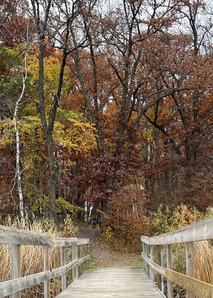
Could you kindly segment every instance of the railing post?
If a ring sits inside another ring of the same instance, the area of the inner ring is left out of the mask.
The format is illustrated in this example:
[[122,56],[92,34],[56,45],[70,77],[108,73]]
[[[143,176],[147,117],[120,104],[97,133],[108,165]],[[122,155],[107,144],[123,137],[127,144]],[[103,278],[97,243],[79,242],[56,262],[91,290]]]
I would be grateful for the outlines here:
[[[15,278],[21,277],[21,262],[20,247],[22,246],[18,245],[14,244],[13,246],[12,244],[12,279],[17,279]],[[17,293],[12,294],[12,298],[20,298],[21,296],[21,292],[17,292]]]
[[[77,259],[78,261],[78,247],[77,243],[73,245],[72,248],[72,260],[73,260]],[[73,281],[76,279],[78,279],[78,263],[77,265],[73,267],[72,274]]]
[[[61,249],[61,266],[64,266],[66,263],[66,247],[62,246]],[[61,288],[63,292],[66,288],[66,273],[65,273],[61,275]]]
[[[78,245],[77,243],[75,247],[76,249],[76,259],[78,260],[79,259],[78,250]],[[78,271],[79,267],[77,263],[76,268],[76,276],[77,280],[79,276],[79,269]]]
[[[160,265],[161,265],[161,246],[157,245],[156,248],[157,260],[157,264]],[[161,291],[161,276],[158,272],[157,275],[157,286]]]
[[[149,244],[146,244],[146,255],[149,259],[150,258],[150,254],[149,256],[150,252],[150,248]],[[150,278],[150,267],[147,263],[147,274]]]
[[[86,255],[90,254],[90,246],[88,243],[86,246]],[[89,260],[87,260],[86,263],[86,269],[89,265]]]
[[[194,254],[194,242],[190,242],[186,243],[186,275],[193,277],[195,277],[195,271]],[[195,296],[192,292],[188,291],[186,293],[186,297],[189,298],[195,298]]]
[[[163,246],[161,246],[160,255],[160,260],[161,258],[160,264],[163,268],[164,266],[164,251]],[[165,276],[161,275],[161,290],[164,295],[164,277]]]
[[[144,266],[146,274],[148,275],[148,266],[146,261],[144,259]],[[146,243],[143,242],[143,252],[146,256],[147,255],[146,252]]]
[[[76,258],[76,249],[75,245],[76,247],[75,243],[72,247],[72,260],[75,260]],[[76,266],[74,266],[72,270],[72,276],[73,282],[76,278]]]
[[[50,270],[50,262],[49,251],[49,247],[44,247],[44,271]],[[44,282],[44,297],[46,298],[50,298],[50,280],[48,280]]]
[[[84,255],[84,246],[82,245],[80,246],[79,247],[79,255],[81,259]],[[83,274],[84,264],[83,262],[80,267],[80,271],[82,275]]]
[[[154,262],[154,252],[155,248],[154,245],[151,245],[150,248],[150,257],[153,262]],[[154,268],[153,270],[150,266],[150,276],[153,282],[155,282],[155,273]]]
[[[172,245],[170,244],[168,245],[167,246],[167,268],[169,269],[173,269],[172,260]],[[173,285],[172,281],[171,281],[167,279],[167,292],[168,298],[172,298],[174,297],[173,294]]]

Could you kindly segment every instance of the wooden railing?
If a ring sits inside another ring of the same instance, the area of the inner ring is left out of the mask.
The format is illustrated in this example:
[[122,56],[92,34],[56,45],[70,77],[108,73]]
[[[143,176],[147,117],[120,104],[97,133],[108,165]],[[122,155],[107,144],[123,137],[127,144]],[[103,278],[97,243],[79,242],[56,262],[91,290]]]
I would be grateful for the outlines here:
[[[199,280],[195,278],[194,248],[194,242],[209,240],[213,239],[213,218],[210,218],[185,227],[172,232],[153,237],[142,236],[141,240],[143,244],[143,249],[142,256],[144,260],[144,266],[147,274],[154,282],[155,278],[155,273],[157,273],[157,284],[159,289],[164,292],[163,276],[167,279],[167,297],[172,298],[173,296],[173,282],[186,290],[187,296],[189,298],[199,297],[200,298],[213,298],[213,285]],[[185,243],[186,247],[186,275],[172,270],[172,244]],[[164,262],[163,257],[164,253],[163,247],[166,247],[166,268],[163,266]],[[157,263],[154,262],[156,259]]]
[[[60,276],[61,278],[61,286],[62,292],[66,287],[66,272],[72,269],[72,280],[78,278],[78,267],[90,258],[89,254],[79,258],[79,247],[85,246],[89,247],[90,239],[72,238],[63,238],[51,237],[29,232],[24,230],[16,229],[4,226],[0,226],[0,244],[11,244],[12,248],[12,280],[5,281],[0,283],[0,298],[12,294],[12,298],[17,298],[21,297],[21,291],[28,288],[41,283],[44,283],[44,297],[50,297],[50,279]],[[42,246],[44,254],[44,271],[36,274],[21,277],[21,266],[20,247],[23,245]],[[49,251],[51,247],[61,247],[61,266],[55,269],[50,268],[50,256]],[[65,249],[70,246],[72,250],[72,261],[66,264],[66,260]]]

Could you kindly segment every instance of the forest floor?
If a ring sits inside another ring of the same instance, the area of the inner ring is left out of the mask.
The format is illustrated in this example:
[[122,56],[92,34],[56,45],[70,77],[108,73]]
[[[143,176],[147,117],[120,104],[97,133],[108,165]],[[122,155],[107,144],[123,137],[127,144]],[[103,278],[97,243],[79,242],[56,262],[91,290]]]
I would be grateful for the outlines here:
[[133,266],[135,267],[142,266],[142,259],[140,256],[140,254],[126,253],[118,251],[114,251],[101,241],[101,237],[99,236],[99,232],[101,232],[97,229],[94,229],[90,227],[79,227],[79,231],[77,233],[77,237],[84,238],[89,238],[91,243],[91,255],[90,268],[99,267],[120,267]]

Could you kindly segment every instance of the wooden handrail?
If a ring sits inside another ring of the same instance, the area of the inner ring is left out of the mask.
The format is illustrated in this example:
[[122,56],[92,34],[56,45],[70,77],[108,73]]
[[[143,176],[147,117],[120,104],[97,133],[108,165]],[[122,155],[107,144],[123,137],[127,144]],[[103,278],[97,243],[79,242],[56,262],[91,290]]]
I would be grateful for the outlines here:
[[194,224],[186,226],[186,227],[167,233],[157,236],[149,238],[150,237],[143,236],[141,237],[141,241],[149,245],[163,245],[181,243],[209,240],[213,239],[213,217],[212,217]]
[[[44,283],[44,297],[50,297],[50,286],[49,282],[51,279],[61,275],[62,290],[66,289],[66,272],[73,268],[73,277],[78,279],[78,266],[90,259],[90,253],[80,258],[79,259],[78,247],[83,246],[87,246],[90,244],[90,240],[86,238],[68,238],[52,237],[19,229],[4,226],[0,226],[0,244],[12,244],[12,280],[5,281],[0,283],[0,298],[12,294],[12,298],[17,298],[21,296],[21,291],[31,287],[40,283]],[[20,246],[23,245],[44,246],[44,271],[36,274],[20,277]],[[61,267],[50,270],[49,265],[49,247],[61,247]],[[67,264],[65,262],[65,247],[72,247],[72,261]]]
[[[158,277],[158,287],[162,290],[161,281],[165,276],[167,279],[167,294],[169,298],[173,298],[173,288],[172,283],[175,283],[185,289],[187,293],[187,298],[194,298],[196,294],[199,298],[213,298],[213,285],[201,281],[194,278],[195,277],[194,260],[194,242],[198,241],[213,240],[213,217],[185,227],[172,232],[166,233],[158,236],[152,237],[141,236],[141,240],[143,244],[143,249],[142,256],[144,260],[144,265],[147,275],[151,277],[154,282],[154,272],[156,272]],[[186,243],[186,274],[182,274],[173,270],[172,269],[172,244],[176,244],[179,243]],[[166,245],[167,249],[167,268],[165,268],[162,261],[163,255],[163,251],[162,247]],[[154,250],[155,246],[157,253],[162,257],[156,256],[158,265],[154,261]]]

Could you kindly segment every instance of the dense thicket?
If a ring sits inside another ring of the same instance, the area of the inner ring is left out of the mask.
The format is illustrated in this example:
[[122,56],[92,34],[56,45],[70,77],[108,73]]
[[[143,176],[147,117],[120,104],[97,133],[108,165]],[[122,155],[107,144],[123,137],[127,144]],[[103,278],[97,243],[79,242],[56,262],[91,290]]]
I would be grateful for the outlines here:
[[[97,209],[100,214],[115,217],[122,209],[124,221],[127,213],[129,220],[135,218],[138,225],[143,224],[143,215],[148,211],[157,209],[159,205],[169,205],[171,209],[182,203],[202,210],[213,204],[212,171],[213,128],[212,123],[213,76],[211,4],[204,0],[165,1],[123,0],[116,4],[105,4],[100,1],[50,0],[17,0],[9,1],[5,0],[1,2],[0,15],[0,190],[1,214],[19,212],[20,192],[23,193],[24,212],[34,213],[38,215],[48,214],[52,217],[66,212],[83,211],[79,207],[83,207],[88,220],[97,217]],[[14,119],[18,120],[18,126],[14,128]],[[20,149],[17,156],[17,141]],[[19,175],[23,184],[18,184]]]

